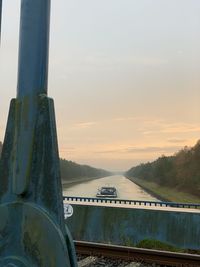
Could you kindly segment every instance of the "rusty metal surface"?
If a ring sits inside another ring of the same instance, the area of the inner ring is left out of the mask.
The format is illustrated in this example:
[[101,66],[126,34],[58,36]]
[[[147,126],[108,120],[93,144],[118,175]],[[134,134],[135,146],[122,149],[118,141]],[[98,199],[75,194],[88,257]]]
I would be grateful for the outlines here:
[[99,255],[111,257],[116,258],[120,258],[128,260],[135,260],[139,262],[162,264],[166,266],[192,266],[190,267],[200,266],[200,256],[198,255],[187,254],[170,252],[161,251],[136,248],[119,246],[104,244],[97,243],[83,242],[75,241],[75,245],[77,253],[87,255],[95,255],[99,256]]

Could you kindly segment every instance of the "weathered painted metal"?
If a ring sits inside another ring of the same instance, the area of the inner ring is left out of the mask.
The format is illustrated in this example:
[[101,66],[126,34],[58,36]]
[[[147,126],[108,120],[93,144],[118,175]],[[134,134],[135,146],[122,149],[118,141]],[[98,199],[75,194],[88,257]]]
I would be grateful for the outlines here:
[[61,180],[60,174],[58,148],[54,108],[53,100],[47,97],[47,89],[48,59],[50,8],[50,0],[21,0],[21,7],[20,37],[19,58],[18,82],[17,91],[17,98],[11,101],[9,115],[0,164],[0,266],[53,267],[77,267],[74,247],[69,231],[66,227],[64,221]]
[[15,165],[16,171],[14,172],[13,189],[16,193],[22,194],[26,189],[29,183],[30,175],[29,171],[30,171],[29,165],[32,155],[32,141],[33,139],[38,107],[38,95],[47,95],[48,64],[49,42],[50,8],[50,0],[22,0],[21,5],[20,37],[19,50],[18,76],[17,95],[17,105],[19,110],[20,110],[18,119],[20,123],[16,124],[18,135],[14,137],[17,138]]
[[200,211],[170,211],[158,209],[126,207],[110,207],[102,204],[97,206],[91,204],[74,204],[70,201],[68,202],[73,208],[73,215],[66,220],[67,224],[75,239],[81,241],[95,242],[133,246],[146,239],[155,240],[172,245],[178,248],[200,250]]
[[39,94],[47,94],[48,68],[49,41],[50,9],[50,0],[22,0],[21,9],[20,35],[19,52],[18,80],[17,91],[17,95],[18,99],[21,99],[32,96],[35,96]]
[[0,0],[0,43],[1,41],[1,28],[2,14],[2,0]]

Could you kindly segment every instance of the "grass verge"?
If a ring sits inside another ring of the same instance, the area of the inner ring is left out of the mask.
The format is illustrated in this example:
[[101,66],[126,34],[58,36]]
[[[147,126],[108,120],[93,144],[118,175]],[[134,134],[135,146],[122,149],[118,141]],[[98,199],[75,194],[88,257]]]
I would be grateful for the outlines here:
[[175,247],[171,245],[157,240],[150,239],[146,239],[141,241],[135,246],[138,248],[151,249],[156,250],[167,251],[171,252],[182,253],[195,254],[200,255],[200,250],[183,249]]
[[159,199],[165,201],[177,202],[192,203],[200,203],[200,197],[185,192],[181,192],[177,189],[158,185],[157,183],[153,182],[146,181],[141,179],[131,177],[129,179]]
[[144,239],[146,240],[143,240],[136,245],[136,247],[140,248],[151,249],[164,251],[177,252],[184,252],[184,249],[180,249],[173,246],[169,244],[164,243],[160,241],[156,240],[148,239]]

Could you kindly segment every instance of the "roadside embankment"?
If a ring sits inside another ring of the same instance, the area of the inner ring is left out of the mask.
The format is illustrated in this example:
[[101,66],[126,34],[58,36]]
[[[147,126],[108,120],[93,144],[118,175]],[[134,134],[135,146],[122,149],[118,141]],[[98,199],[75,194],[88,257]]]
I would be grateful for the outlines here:
[[194,203],[200,203],[200,197],[185,192],[181,192],[176,188],[161,186],[154,182],[150,182],[145,180],[136,178],[134,177],[130,177],[126,176],[127,178],[139,186],[152,195],[159,199],[163,201],[175,202]]

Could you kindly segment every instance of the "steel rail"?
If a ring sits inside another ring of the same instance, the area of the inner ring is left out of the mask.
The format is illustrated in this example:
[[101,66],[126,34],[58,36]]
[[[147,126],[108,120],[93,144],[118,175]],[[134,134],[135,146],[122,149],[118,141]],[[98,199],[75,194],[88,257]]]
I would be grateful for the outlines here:
[[185,208],[198,209],[200,208],[200,204],[194,203],[178,203],[174,202],[154,201],[149,201],[133,200],[121,199],[101,198],[88,197],[70,196],[63,196],[63,201],[71,201],[87,203],[87,202],[92,203],[102,203],[121,204],[133,205],[150,206],[162,207],[181,208]]
[[127,260],[136,261],[144,263],[152,263],[161,264],[167,266],[189,266],[191,267],[200,266],[200,255],[189,254],[183,253],[178,253],[162,251],[138,248],[119,246],[105,244],[95,243],[80,241],[74,241],[76,249],[76,252],[83,255],[87,255],[104,256],[112,258],[119,258]]

